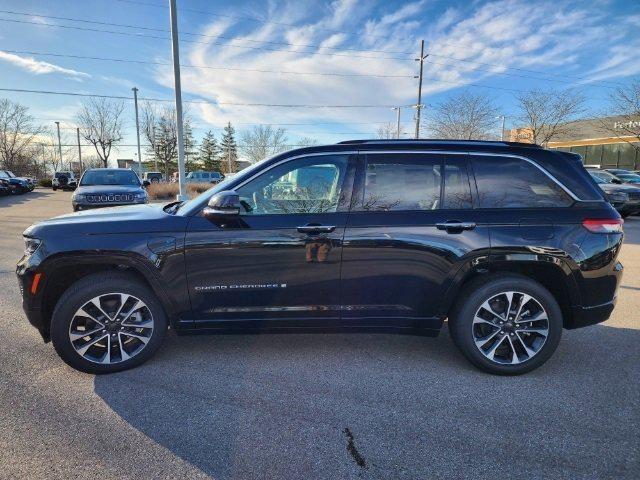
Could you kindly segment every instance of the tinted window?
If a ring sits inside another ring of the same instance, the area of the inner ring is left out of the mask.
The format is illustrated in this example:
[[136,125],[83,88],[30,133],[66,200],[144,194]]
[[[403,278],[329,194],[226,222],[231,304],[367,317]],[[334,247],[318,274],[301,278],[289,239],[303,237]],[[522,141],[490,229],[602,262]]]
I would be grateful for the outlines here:
[[365,173],[364,191],[361,203],[354,208],[362,210],[373,211],[413,210],[431,210],[439,208],[441,181],[441,162],[440,157],[434,155],[416,154],[397,154],[393,155],[368,155]]
[[97,170],[90,170],[85,172],[82,178],[81,183],[82,186],[98,185],[129,185],[131,186],[140,185],[139,179],[133,171],[124,169],[120,170],[115,170],[99,169]]
[[324,213],[337,211],[340,202],[348,164],[348,155],[327,155],[310,157],[287,162],[271,169],[245,185],[237,189],[241,201],[245,207],[244,215],[289,214],[308,213]]
[[452,156],[448,156],[445,162],[444,179],[443,202],[442,209],[467,209],[472,208],[472,204],[469,180],[467,170],[466,159]]
[[492,157],[472,156],[472,162],[478,190],[478,202],[480,208],[524,208],[547,207],[562,207],[571,205],[572,199],[562,188],[538,168],[524,160],[507,157]]

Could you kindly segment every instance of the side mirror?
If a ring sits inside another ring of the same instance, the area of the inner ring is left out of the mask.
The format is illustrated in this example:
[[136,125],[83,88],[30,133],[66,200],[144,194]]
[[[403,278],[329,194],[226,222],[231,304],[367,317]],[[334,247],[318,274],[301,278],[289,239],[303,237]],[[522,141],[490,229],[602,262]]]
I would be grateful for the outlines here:
[[240,201],[238,193],[232,190],[227,190],[218,193],[211,197],[207,206],[203,210],[203,214],[207,219],[218,222],[223,222],[235,219],[239,216],[242,207]]
[[146,180],[145,179],[142,183],[144,188],[148,188],[146,187],[150,186],[150,182]]
[[622,184],[623,182],[623,181],[617,178],[611,180],[611,183],[618,184]]

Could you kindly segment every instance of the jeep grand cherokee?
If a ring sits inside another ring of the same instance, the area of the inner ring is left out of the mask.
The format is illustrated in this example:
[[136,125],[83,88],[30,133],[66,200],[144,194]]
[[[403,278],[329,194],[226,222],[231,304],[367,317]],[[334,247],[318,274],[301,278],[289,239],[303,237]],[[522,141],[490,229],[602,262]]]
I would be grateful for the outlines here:
[[623,266],[616,259],[623,241],[622,220],[574,154],[503,142],[443,141],[373,141],[309,147],[284,153],[254,165],[188,202],[94,210],[59,217],[30,226],[24,233],[26,251],[17,268],[27,318],[70,366],[86,372],[113,372],[142,364],[160,347],[168,325],[180,334],[193,332],[376,331],[437,335],[446,318],[455,344],[473,365],[496,374],[520,374],[538,367],[553,355],[563,330],[604,322],[613,310]]

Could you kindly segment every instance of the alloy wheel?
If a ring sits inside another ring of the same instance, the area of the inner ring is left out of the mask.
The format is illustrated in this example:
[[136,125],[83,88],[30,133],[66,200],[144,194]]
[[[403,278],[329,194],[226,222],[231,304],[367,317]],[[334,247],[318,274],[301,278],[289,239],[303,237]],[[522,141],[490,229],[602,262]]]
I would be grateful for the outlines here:
[[501,364],[518,364],[528,361],[541,351],[549,334],[549,321],[547,313],[538,300],[525,293],[513,291],[506,291],[494,295],[481,304],[475,314],[472,325],[473,340],[479,351],[490,361]]
[[145,348],[152,336],[154,327],[154,321],[149,307],[142,301],[135,296],[123,293],[109,293],[94,297],[79,308],[73,316],[69,329],[69,339],[76,352],[85,359],[92,362],[102,364],[112,364],[125,361],[137,355]]

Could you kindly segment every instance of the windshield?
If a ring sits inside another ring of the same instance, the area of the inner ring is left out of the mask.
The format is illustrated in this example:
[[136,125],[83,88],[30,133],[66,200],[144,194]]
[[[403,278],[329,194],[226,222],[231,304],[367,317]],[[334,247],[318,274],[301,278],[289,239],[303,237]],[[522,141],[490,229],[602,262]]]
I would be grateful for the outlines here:
[[140,182],[137,176],[133,171],[124,169],[120,170],[115,170],[99,169],[97,170],[90,170],[85,172],[80,182],[80,186],[104,185],[140,186]]
[[591,174],[591,176],[597,184],[605,184],[608,182],[606,182],[594,174]]
[[0,178],[11,178],[5,173],[7,172],[1,171],[0,172]]
[[606,183],[613,183],[613,180],[618,180],[618,177],[608,172],[604,171],[595,171],[593,172],[589,172],[593,175],[591,176],[596,176],[601,179]]
[[181,205],[176,212],[178,214],[182,214],[190,212],[193,208],[201,203],[206,203],[211,196],[219,192],[226,190],[228,186],[238,180],[238,176],[247,176],[260,168],[264,163],[269,161],[270,157],[247,167],[231,176],[228,174],[226,178],[208,190]]
[[6,172],[7,174],[10,178],[14,178],[16,177],[12,172],[7,170]]

